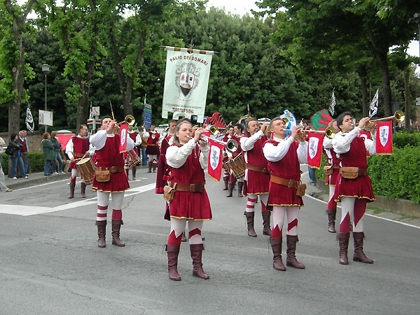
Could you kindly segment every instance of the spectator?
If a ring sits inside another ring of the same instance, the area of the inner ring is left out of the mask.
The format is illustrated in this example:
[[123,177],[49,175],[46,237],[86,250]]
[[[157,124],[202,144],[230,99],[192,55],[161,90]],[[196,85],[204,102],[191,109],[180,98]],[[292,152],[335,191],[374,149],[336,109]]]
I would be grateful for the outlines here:
[[0,191],[11,192],[12,192],[12,189],[10,189],[6,186],[5,181],[5,176],[2,167],[1,163],[2,161],[3,146],[5,146],[5,142],[4,142],[3,138],[0,137]]
[[28,174],[29,166],[29,162],[28,155],[29,149],[27,141],[27,134],[26,130],[23,130],[19,131],[19,141],[21,145],[21,154],[24,167],[24,171],[26,175]]
[[62,154],[62,148],[61,144],[58,140],[57,136],[57,131],[52,131],[51,136],[51,141],[53,144],[55,157],[54,162],[54,170],[55,174],[64,174]]
[[42,140],[41,142],[42,148],[44,155],[44,162],[45,160],[44,169],[44,176],[48,176],[52,174],[53,172],[52,166],[54,162],[55,158],[54,146],[51,140],[51,135],[47,132],[45,132],[42,136]]
[[14,149],[13,153],[10,155],[12,162],[11,176],[12,176],[15,181],[17,178],[17,165],[19,165],[19,169],[21,170],[21,177],[27,179],[28,177],[25,172],[25,170],[23,162],[21,155],[21,146],[18,135],[16,133],[12,133],[10,138],[10,142],[9,145],[11,145]]

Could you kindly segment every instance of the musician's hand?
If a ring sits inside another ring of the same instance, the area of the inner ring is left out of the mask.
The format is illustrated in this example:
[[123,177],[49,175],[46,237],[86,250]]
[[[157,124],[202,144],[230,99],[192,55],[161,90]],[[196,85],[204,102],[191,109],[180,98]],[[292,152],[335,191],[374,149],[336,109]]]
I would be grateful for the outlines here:
[[261,126],[261,130],[264,134],[265,133],[267,128],[268,128],[269,124],[268,122],[264,122]]
[[302,127],[300,126],[296,126],[292,127],[291,135],[290,136],[294,138],[296,140],[300,139],[299,138],[298,134],[301,132]]
[[364,129],[363,128],[370,120],[370,118],[369,117],[365,117],[361,119],[360,120],[358,126],[360,129]]
[[196,143],[199,142],[201,135],[204,131],[204,129],[202,128],[197,128],[194,132],[194,139]]

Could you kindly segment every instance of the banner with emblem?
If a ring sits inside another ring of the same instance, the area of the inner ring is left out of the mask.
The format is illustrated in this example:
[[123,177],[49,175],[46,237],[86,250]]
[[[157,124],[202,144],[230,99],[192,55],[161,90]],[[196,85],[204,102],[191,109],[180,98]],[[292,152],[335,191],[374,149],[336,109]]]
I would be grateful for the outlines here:
[[222,162],[224,145],[211,139],[212,138],[208,138],[210,148],[209,152],[208,161],[208,173],[210,177],[219,182],[221,177],[222,171],[222,167],[223,163]]
[[186,48],[179,48],[166,46],[167,54],[163,101],[162,110],[162,118],[168,118],[169,111],[173,113],[173,119],[178,119],[181,117],[189,118],[196,117],[198,123],[203,123],[211,64],[212,60],[213,51],[201,50]]
[[376,135],[376,154],[379,155],[391,155],[393,152],[393,139],[392,134],[393,120],[388,120],[390,121],[381,121],[377,122]]
[[309,132],[308,135],[308,141],[307,162],[308,166],[310,167],[319,169],[321,165],[322,158],[323,146],[324,134]]
[[118,126],[120,126],[120,139],[119,152],[121,153],[126,152],[126,148],[128,132],[127,133],[128,124],[126,123],[122,123]]
[[332,118],[329,113],[328,110],[324,109],[322,109],[311,116],[311,122],[314,127],[315,130],[317,130],[323,131],[327,128],[329,124],[332,120]]

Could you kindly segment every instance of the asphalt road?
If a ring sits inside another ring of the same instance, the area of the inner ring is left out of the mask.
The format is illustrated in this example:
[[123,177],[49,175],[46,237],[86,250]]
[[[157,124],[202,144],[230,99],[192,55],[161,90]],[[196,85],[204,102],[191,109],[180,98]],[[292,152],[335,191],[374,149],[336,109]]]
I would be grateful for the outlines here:
[[[68,200],[68,179],[60,180],[1,194],[0,199],[0,315],[51,314],[175,314],[332,314],[336,315],[356,313],[371,315],[418,314],[420,285],[420,228],[371,216],[365,218],[365,253],[376,262],[370,265],[350,261],[348,266],[338,265],[338,245],[334,235],[326,231],[325,203],[311,197],[305,197],[305,207],[301,208],[297,257],[306,267],[305,271],[289,268],[285,273],[272,269],[272,255],[267,236],[262,235],[260,208],[257,204],[256,227],[257,239],[246,236],[246,224],[243,214],[246,198],[226,198],[221,184],[209,179],[207,186],[213,210],[213,220],[204,223],[205,250],[203,254],[204,269],[211,277],[207,281],[191,276],[192,267],[188,244],[182,243],[178,269],[183,281],[177,282],[168,280],[166,255],[164,248],[169,230],[169,222],[163,219],[164,201],[161,195],[154,195],[154,174],[147,174],[145,168],[137,171],[137,181],[131,183],[132,189],[126,192],[123,208],[124,224],[121,231],[121,239],[127,244],[125,248],[112,247],[109,224],[106,249],[98,248],[95,222],[96,208],[96,194],[88,190],[87,199],[81,199],[76,186],[76,198]],[[349,257],[354,247],[350,244]]]

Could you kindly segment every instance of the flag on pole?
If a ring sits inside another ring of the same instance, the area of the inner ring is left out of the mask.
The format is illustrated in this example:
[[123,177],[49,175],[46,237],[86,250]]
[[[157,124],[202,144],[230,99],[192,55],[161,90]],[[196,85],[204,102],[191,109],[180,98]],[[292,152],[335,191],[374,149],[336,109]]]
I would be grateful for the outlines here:
[[219,182],[221,177],[222,169],[222,162],[224,145],[218,142],[213,140],[210,138],[208,138],[210,149],[208,159],[208,173],[210,177]]
[[381,121],[377,123],[376,134],[376,154],[379,155],[391,155],[393,152],[393,143],[392,132],[393,120],[388,120],[390,121]]
[[334,90],[332,93],[331,102],[329,109],[329,111],[331,115],[332,116],[333,116],[335,111],[336,99],[334,94]]
[[312,125],[313,125],[315,130],[325,131],[324,130],[328,127],[328,125],[332,120],[332,118],[329,113],[328,110],[324,109],[321,110],[312,115],[311,120]]
[[27,129],[31,132],[35,131],[34,130],[34,124],[33,117],[31,113],[29,103],[26,112],[26,116],[25,121]]
[[309,132],[308,135],[308,141],[307,162],[308,166],[310,167],[319,169],[321,165],[323,146],[324,134]]
[[369,118],[375,116],[378,110],[379,100],[379,90],[378,88],[370,105],[369,114]]

